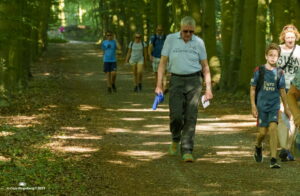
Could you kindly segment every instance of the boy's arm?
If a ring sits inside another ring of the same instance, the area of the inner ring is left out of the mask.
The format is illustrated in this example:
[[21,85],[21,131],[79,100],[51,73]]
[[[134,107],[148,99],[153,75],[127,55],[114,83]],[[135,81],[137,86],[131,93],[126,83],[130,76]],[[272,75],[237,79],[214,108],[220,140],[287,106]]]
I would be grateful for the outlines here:
[[295,124],[297,127],[300,126],[300,110],[298,106],[297,101],[300,97],[300,90],[299,90],[293,85],[292,84],[288,92],[287,97],[288,107],[289,105],[290,110],[293,115]]
[[280,91],[280,93],[282,101],[284,107],[284,111],[286,115],[290,118],[291,117],[291,113],[288,106],[287,101],[287,97],[286,92],[284,88],[281,88]]
[[257,108],[255,102],[255,94],[256,86],[251,86],[250,89],[250,96],[251,108],[252,114],[254,118],[257,118],[258,116]]

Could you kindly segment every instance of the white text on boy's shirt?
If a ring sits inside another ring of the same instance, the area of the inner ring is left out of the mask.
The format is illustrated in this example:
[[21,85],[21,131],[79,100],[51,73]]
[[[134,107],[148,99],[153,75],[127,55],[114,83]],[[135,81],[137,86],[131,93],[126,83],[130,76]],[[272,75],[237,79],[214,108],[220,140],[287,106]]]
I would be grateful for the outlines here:
[[275,83],[271,82],[268,82],[264,81],[263,89],[266,91],[275,91]]

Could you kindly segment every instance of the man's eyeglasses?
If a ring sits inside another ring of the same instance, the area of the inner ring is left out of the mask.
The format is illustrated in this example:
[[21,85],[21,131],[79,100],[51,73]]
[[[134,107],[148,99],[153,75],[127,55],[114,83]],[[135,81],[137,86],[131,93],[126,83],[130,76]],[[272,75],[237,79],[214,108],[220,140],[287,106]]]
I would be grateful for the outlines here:
[[192,30],[183,30],[184,33],[190,33],[191,34],[195,32]]

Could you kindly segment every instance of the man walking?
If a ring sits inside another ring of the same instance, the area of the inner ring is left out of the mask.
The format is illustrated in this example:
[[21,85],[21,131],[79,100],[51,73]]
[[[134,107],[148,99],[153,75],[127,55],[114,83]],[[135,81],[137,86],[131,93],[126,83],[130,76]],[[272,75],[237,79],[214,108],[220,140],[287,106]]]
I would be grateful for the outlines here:
[[211,87],[211,79],[210,72],[207,60],[207,56],[205,46],[203,40],[193,34],[196,26],[195,20],[191,16],[186,16],[181,21],[181,28],[180,32],[168,35],[163,47],[161,59],[158,70],[158,79],[155,91],[158,94],[163,93],[163,87],[162,83],[166,65],[169,61],[169,69],[171,73],[170,86],[169,90],[170,94],[169,98],[170,120],[170,130],[172,134],[172,142],[169,149],[169,153],[173,155],[177,154],[179,150],[179,145],[183,161],[188,162],[193,162],[194,160],[192,155],[194,143],[195,130],[197,119],[198,108],[202,86],[201,72],[203,73],[205,84],[206,82],[205,101],[213,98]]

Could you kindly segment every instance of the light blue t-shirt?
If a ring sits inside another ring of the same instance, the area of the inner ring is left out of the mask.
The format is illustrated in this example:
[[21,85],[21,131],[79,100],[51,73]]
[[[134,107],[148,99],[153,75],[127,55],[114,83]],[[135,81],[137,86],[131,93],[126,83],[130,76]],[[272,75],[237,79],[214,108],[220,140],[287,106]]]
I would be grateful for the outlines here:
[[141,63],[141,65],[144,61],[144,48],[148,46],[147,45],[144,41],[143,43],[141,42],[138,43],[134,42],[130,42],[128,46],[128,48],[131,48],[132,52],[131,50],[130,60],[129,58],[129,63]]
[[202,70],[202,67],[199,61],[207,59],[207,55],[204,42],[202,39],[192,34],[192,39],[186,43],[181,37],[180,32],[179,32],[168,35],[164,44],[161,55],[169,57],[169,72],[176,74],[189,74],[197,72]]
[[101,47],[104,52],[104,54],[103,61],[106,62],[116,62],[116,52],[117,48],[116,41],[114,40],[104,40],[102,43]]

